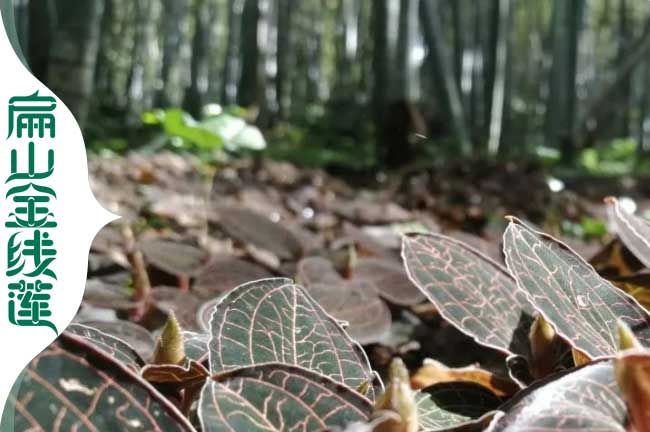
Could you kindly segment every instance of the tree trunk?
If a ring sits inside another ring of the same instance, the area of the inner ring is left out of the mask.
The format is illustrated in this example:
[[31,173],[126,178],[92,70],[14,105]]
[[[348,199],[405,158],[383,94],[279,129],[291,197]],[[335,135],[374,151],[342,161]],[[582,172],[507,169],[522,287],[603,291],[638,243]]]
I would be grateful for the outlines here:
[[415,36],[417,28],[417,21],[418,13],[415,0],[400,0],[399,21],[395,66],[395,86],[392,97],[393,100],[412,100],[413,92],[412,88],[413,72],[410,53],[415,43]]
[[575,153],[576,80],[579,35],[582,25],[583,0],[554,0],[552,41],[553,59],[550,83],[550,96],[547,102],[547,142],[561,150],[562,158],[565,162],[572,161]]
[[58,0],[56,4],[58,21],[52,39],[48,65],[48,86],[57,94],[73,113],[82,128],[85,124],[94,87],[94,73],[100,37],[100,25],[103,9],[103,0],[86,0],[82,2],[75,0]]
[[618,108],[618,104],[612,103],[619,89],[629,78],[638,65],[650,55],[650,18],[646,22],[644,33],[630,48],[626,54],[622,56],[625,60],[617,64],[617,70],[615,74],[616,79],[597,92],[595,97],[591,99],[587,106],[586,113],[579,123],[580,129],[576,141],[581,146],[587,145],[588,137],[597,135],[601,128],[601,121],[604,117],[612,112],[612,109]]
[[383,159],[383,154],[384,150],[380,144],[382,141],[380,135],[383,129],[383,123],[385,118],[388,98],[387,89],[389,84],[388,53],[388,41],[386,29],[388,18],[388,6],[386,0],[375,0],[372,4],[372,21],[373,47],[373,74],[374,80],[372,86],[372,102],[375,134],[376,136],[377,160]]
[[28,6],[29,10],[29,29],[28,44],[26,48],[26,53],[30,68],[33,74],[41,80],[47,80],[47,69],[49,58],[49,53],[52,36],[57,21],[56,8],[53,0],[45,0],[43,1],[30,1]]
[[242,16],[244,0],[228,0],[228,31],[226,53],[226,58],[224,62],[223,83],[223,90],[222,99],[225,104],[232,104],[236,102],[238,96],[237,92],[240,73],[240,59],[239,55],[241,32]]
[[285,120],[291,108],[291,89],[292,83],[290,79],[291,67],[291,60],[293,56],[293,52],[292,35],[293,31],[292,18],[292,8],[290,0],[278,0],[277,39],[277,50],[276,63],[277,67],[276,84],[276,96],[278,103],[278,116],[280,120]]
[[183,57],[183,52],[185,37],[184,31],[187,26],[188,6],[188,0],[163,0],[163,7],[162,24],[163,34],[162,59],[161,74],[162,88],[159,93],[157,99],[157,104],[161,106],[181,106],[184,89],[184,84],[185,60]]
[[447,52],[447,47],[443,40],[442,29],[439,12],[439,0],[421,1],[421,19],[425,41],[429,49],[429,60],[433,62],[432,67],[437,70],[436,74],[442,78],[444,87],[444,92],[448,109],[448,115],[453,125],[455,135],[459,145],[460,153],[464,155],[469,155],[472,150],[471,142],[468,136],[466,122],[463,110],[459,89],[454,76],[453,67],[446,59],[450,58]]
[[245,0],[242,16],[240,51],[241,55],[241,73],[238,85],[237,98],[237,103],[242,106],[247,107],[257,105],[260,87],[258,64],[259,58],[258,35],[258,25],[260,13],[259,9],[258,0]]
[[644,64],[642,81],[643,83],[643,89],[639,122],[639,126],[638,139],[639,143],[638,152],[640,156],[646,156],[650,154],[650,57],[646,57]]
[[490,127],[489,132],[488,153],[493,156],[498,153],[502,137],[504,112],[507,106],[506,99],[506,85],[509,44],[510,12],[511,5],[509,0],[499,0],[499,24],[498,29],[496,58],[495,79],[493,90]]
[[[630,108],[632,103],[631,96],[631,86],[632,80],[624,79],[622,82],[619,95],[621,95],[616,99],[621,102],[618,112],[619,119],[619,123],[617,132],[619,136],[629,136]],[[628,4],[627,0],[619,0],[619,7],[618,56],[618,64],[622,64],[625,60],[625,56],[628,51],[630,42],[630,22],[628,18]]]
[[152,107],[155,90],[155,86],[157,63],[153,53],[152,44],[156,43],[154,0],[139,0],[134,2],[135,12],[135,18],[132,23],[134,30],[132,48],[132,63],[127,85],[128,96],[126,112],[128,121],[134,124],[140,123],[140,115],[143,111]]
[[184,106],[187,111],[196,117],[200,116],[202,107],[205,103],[205,99],[208,88],[208,74],[209,66],[208,59],[210,44],[210,26],[217,17],[213,15],[214,9],[207,4],[210,0],[195,0],[194,7],[194,34],[192,38],[192,50],[190,68],[190,84],[185,94]]

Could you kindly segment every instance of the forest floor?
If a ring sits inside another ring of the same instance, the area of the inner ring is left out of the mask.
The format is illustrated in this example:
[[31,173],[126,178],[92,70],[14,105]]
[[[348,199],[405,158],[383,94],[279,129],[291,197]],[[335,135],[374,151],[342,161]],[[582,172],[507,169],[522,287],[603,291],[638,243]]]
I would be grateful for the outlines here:
[[[610,239],[605,228],[606,212],[601,198],[609,194],[643,196],[643,183],[618,179],[593,180],[577,179],[560,181],[536,165],[474,161],[447,164],[444,169],[405,171],[396,174],[341,178],[317,169],[302,169],[285,162],[242,160],[214,169],[192,157],[171,153],[143,154],[133,153],[125,157],[94,157],[89,160],[92,187],[102,205],[124,217],[101,230],[91,248],[87,289],[77,321],[91,321],[134,345],[144,358],[150,358],[156,335],[168,311],[173,310],[184,330],[200,334],[209,332],[209,317],[216,298],[239,284],[266,277],[289,277],[304,285],[331,315],[349,323],[348,332],[363,344],[374,367],[384,374],[392,356],[401,356],[413,371],[428,357],[454,367],[477,363],[497,373],[503,373],[503,359],[494,351],[482,347],[444,321],[407,277],[400,258],[401,232],[427,231],[456,237],[502,264],[501,239],[506,215],[514,215],[563,240],[585,258],[597,256]],[[131,267],[129,237],[124,235],[126,225],[137,239],[136,247],[144,256],[151,288],[149,308],[137,314],[138,276]]]

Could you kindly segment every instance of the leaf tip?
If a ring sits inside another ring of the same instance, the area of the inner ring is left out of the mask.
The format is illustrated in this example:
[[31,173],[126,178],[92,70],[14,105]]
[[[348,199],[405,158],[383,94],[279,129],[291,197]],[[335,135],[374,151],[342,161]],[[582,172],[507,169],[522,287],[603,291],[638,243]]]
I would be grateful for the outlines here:
[[417,407],[415,399],[415,394],[410,385],[410,379],[408,370],[403,362],[400,358],[394,358],[390,364],[389,373],[389,383],[384,394],[375,402],[375,416],[381,413],[391,412],[397,414],[390,419],[378,426],[374,431],[387,432],[399,431],[402,432],[417,432],[419,425]]

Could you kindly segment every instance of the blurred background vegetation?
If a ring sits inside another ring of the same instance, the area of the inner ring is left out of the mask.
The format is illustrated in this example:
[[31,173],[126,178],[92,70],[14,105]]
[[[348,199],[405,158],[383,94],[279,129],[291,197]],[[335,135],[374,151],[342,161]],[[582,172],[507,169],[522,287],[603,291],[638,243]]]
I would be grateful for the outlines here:
[[83,128],[87,146],[94,151],[172,148],[191,151],[207,158],[263,149],[264,155],[313,166],[339,167],[351,170],[395,169],[416,164],[427,166],[454,158],[469,157],[537,160],[571,172],[613,175],[650,172],[650,1],[639,0],[82,0],[14,0],[16,28],[23,52],[34,74],[53,90],[75,114]]

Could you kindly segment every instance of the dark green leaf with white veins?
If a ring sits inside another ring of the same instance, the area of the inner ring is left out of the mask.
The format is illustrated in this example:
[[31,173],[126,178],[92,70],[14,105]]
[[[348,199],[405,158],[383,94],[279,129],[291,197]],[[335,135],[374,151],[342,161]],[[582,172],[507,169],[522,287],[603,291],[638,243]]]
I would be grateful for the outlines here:
[[621,319],[631,328],[643,346],[650,346],[650,315],[637,301],[598,275],[592,267],[567,246],[550,236],[535,231],[513,218],[504,235],[504,250],[508,267],[517,280],[519,288],[524,291],[533,305],[555,329],[557,333],[573,347],[592,359],[614,355],[618,350],[617,327],[617,319]]
[[515,281],[505,268],[466,244],[445,236],[434,234],[409,234],[404,236],[402,254],[407,272],[410,278],[435,306],[443,317],[461,331],[473,337],[478,343],[501,351],[507,354],[513,354],[529,357],[529,346],[527,336],[534,311],[523,294],[518,289]]
[[243,367],[275,362],[301,366],[329,377],[352,388],[356,388],[375,378],[363,349],[347,335],[336,320],[325,312],[304,290],[289,279],[276,278],[257,281],[239,286],[223,298],[217,305],[211,321],[212,336],[209,347],[211,373],[215,374]]
[[579,369],[543,380],[524,391],[501,408],[505,412],[490,426],[489,432],[528,431],[560,432],[565,431],[625,431],[626,407],[615,380],[613,362],[609,360],[589,364]]
[[622,209],[617,200],[613,196],[606,199],[608,217],[609,221],[617,235],[628,249],[633,253],[636,258],[644,264],[646,268],[650,268],[650,225],[643,219]]
[[210,337],[208,334],[188,331],[183,331],[183,341],[186,357],[193,360],[200,361],[205,358],[207,358],[208,349],[208,345]]
[[99,330],[103,332],[126,342],[138,352],[143,359],[150,359],[153,353],[154,346],[155,342],[153,337],[147,329],[139,325],[129,321],[120,320],[114,321],[107,321],[94,320],[90,321],[84,321],[82,324]]
[[65,430],[96,431],[193,431],[194,429],[181,413],[155,389],[127,367],[118,362],[98,349],[85,338],[64,332],[61,337],[35,358],[26,368],[12,390],[4,410],[0,429],[22,431],[28,430],[51,431]]
[[416,395],[418,418],[421,432],[427,432],[442,431],[464,425],[479,425],[486,421],[503,402],[486,388],[474,383],[466,382],[450,382],[437,384],[423,390]]
[[207,432],[234,431],[259,432],[280,432],[289,431],[304,432],[328,430],[335,428],[343,428],[349,423],[367,420],[372,409],[370,401],[354,391],[320,374],[298,367],[274,363],[266,365],[239,369],[216,377],[217,381],[211,381],[203,389],[199,404],[199,416],[203,430]]
[[76,323],[71,323],[66,330],[67,332],[84,338],[98,349],[104,351],[107,355],[111,356],[137,372],[145,365],[145,362],[139,354],[127,343],[118,338],[105,333],[95,328]]

